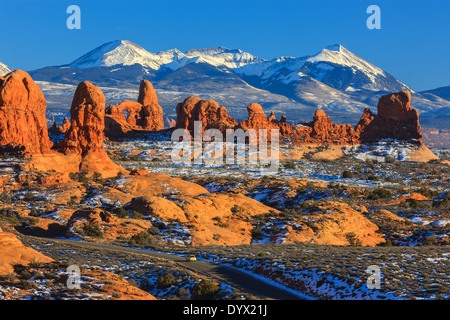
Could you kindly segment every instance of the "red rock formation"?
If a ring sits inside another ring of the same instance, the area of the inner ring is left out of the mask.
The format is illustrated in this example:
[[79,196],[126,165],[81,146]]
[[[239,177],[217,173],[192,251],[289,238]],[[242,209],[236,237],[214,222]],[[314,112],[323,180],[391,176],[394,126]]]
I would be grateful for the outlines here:
[[[304,125],[298,126],[291,125],[286,122],[286,117],[282,116],[278,122],[273,112],[268,118],[264,113],[262,107],[258,104],[252,103],[247,108],[249,115],[248,121],[241,121],[239,125],[243,130],[253,129],[257,130],[262,129],[279,129],[279,136],[281,141],[287,139],[296,144],[312,143],[319,144],[338,144],[338,145],[358,143],[358,135],[353,129],[351,125],[335,124],[330,119],[323,110],[317,110],[312,122]],[[270,141],[270,131],[268,131],[268,136]]]
[[30,154],[48,153],[52,145],[48,135],[46,112],[46,102],[42,92],[29,75],[25,71],[17,70],[0,79],[0,145],[18,146],[21,149]]
[[199,98],[194,96],[187,97],[182,103],[178,103],[176,109],[177,116],[176,123],[176,128],[187,129],[189,128],[189,124],[191,116],[191,113],[195,106],[197,102],[198,102],[202,99]]
[[40,262],[44,263],[54,261],[51,258],[46,256],[31,248],[24,246],[20,240],[13,233],[5,232],[0,228],[0,275],[13,273],[14,271],[14,266],[18,265],[27,265],[32,262]]
[[156,131],[164,129],[163,111],[161,106],[158,103],[157,96],[152,84],[146,80],[142,80],[140,86],[138,101],[140,103],[143,105],[143,112],[144,120],[143,127],[145,130]]
[[334,124],[329,117],[325,113],[323,110],[317,110],[311,124],[312,129],[311,136],[314,142],[322,144],[324,143],[329,144],[341,145],[348,144],[354,144],[359,142],[358,136],[350,124]]
[[[157,96],[152,84],[146,80],[142,80],[140,86],[138,102],[128,100],[124,101],[117,106],[111,105],[106,109],[105,128],[105,134],[108,136],[122,136],[131,131],[141,131],[139,130],[155,131],[164,130],[163,109],[158,103]],[[124,111],[129,115],[125,116]]]
[[375,115],[368,109],[364,110],[363,115],[354,129],[359,133],[361,143],[388,138],[402,140],[413,140],[422,145],[422,140],[421,127],[419,123],[419,115],[416,109],[410,106],[411,98],[411,94],[407,91],[402,91],[380,97],[377,108],[379,113]]
[[192,133],[194,130],[194,121],[202,121],[202,128],[203,132],[209,129],[220,129],[223,133],[226,129],[233,128],[237,125],[237,121],[233,118],[229,116],[225,107],[221,107],[213,100],[202,100],[196,97],[188,97],[183,103],[179,103],[176,108],[177,114],[177,119],[176,128],[189,129]]
[[274,115],[270,118],[267,117],[264,112],[262,106],[256,103],[252,103],[247,106],[248,115],[248,120],[246,121],[240,122],[240,126],[245,130],[252,129],[258,130],[259,129],[274,129],[279,128],[274,121]]
[[63,122],[62,126],[58,126],[55,121],[51,129],[51,132],[55,133],[59,133],[64,134],[69,130],[70,126],[70,121],[66,116],[63,120]]
[[176,120],[172,118],[166,117],[165,122],[166,123],[168,128],[176,128]]
[[64,139],[58,146],[59,150],[66,154],[75,154],[81,156],[81,162],[79,168],[80,171],[99,172],[107,176],[114,175],[123,170],[121,167],[113,163],[107,155],[103,145],[104,135],[105,98],[101,90],[93,85],[86,81],[79,84],[75,92],[70,112],[71,116],[71,125]]

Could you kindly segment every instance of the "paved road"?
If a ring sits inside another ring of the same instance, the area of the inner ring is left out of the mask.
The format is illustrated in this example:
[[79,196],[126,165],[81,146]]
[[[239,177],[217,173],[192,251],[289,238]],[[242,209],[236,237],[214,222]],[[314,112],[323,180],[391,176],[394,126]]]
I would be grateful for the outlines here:
[[173,261],[193,271],[224,282],[244,292],[267,299],[282,300],[298,300],[302,298],[278,287],[273,286],[252,276],[233,268],[204,261],[186,261],[183,256],[169,254],[129,248],[106,244],[68,240],[61,239],[45,238],[43,239],[72,245],[97,249],[120,252],[130,254],[145,255]]

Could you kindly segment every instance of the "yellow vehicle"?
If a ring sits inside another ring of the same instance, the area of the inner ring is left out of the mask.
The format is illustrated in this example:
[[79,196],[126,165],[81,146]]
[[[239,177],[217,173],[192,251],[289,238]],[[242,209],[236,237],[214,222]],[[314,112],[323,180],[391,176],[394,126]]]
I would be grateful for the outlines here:
[[195,261],[197,260],[195,256],[196,255],[191,254],[186,257],[186,261]]

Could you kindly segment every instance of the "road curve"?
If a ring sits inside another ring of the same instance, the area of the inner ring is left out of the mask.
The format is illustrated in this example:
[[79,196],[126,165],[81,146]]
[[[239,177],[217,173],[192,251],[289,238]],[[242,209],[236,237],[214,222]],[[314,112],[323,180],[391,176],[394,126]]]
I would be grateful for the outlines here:
[[241,271],[234,268],[205,261],[186,261],[185,257],[179,255],[156,252],[138,249],[116,246],[108,244],[78,241],[63,239],[32,237],[36,239],[44,239],[47,241],[52,241],[78,246],[109,251],[113,251],[130,254],[140,255],[144,255],[173,261],[190,270],[218,280],[226,283],[242,291],[265,299],[278,300],[300,300],[300,297],[286,290],[272,285]]

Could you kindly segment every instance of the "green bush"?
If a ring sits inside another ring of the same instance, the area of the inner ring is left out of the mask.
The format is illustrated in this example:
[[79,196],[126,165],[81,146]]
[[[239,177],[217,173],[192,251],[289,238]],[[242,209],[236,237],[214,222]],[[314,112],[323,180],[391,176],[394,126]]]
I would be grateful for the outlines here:
[[167,288],[172,286],[176,284],[175,277],[169,272],[168,272],[163,275],[159,276],[157,280],[157,286],[160,288]]
[[252,238],[256,239],[260,239],[262,237],[261,234],[262,231],[260,226],[257,226],[253,228],[251,232]]
[[6,192],[1,193],[0,196],[0,202],[1,202],[5,204],[11,204],[13,200],[12,201],[12,196],[11,192],[6,191]]
[[143,219],[144,215],[136,211],[132,211],[130,214],[131,218],[136,219]]
[[240,212],[241,210],[239,206],[235,204],[231,209],[231,212],[235,214]]
[[97,227],[90,225],[87,224],[83,226],[83,234],[90,237],[97,238],[103,238],[103,232]]
[[368,192],[367,198],[371,200],[385,199],[393,197],[392,196],[392,192],[387,189],[385,189],[380,187]]
[[194,286],[193,290],[192,290],[194,298],[201,299],[213,299],[216,297],[220,290],[218,286],[216,284],[209,280],[202,279],[201,282]]
[[120,208],[113,208],[112,211],[113,214],[117,215],[118,218],[128,218],[129,213],[122,207],[118,207]]
[[134,235],[130,238],[129,245],[132,246],[143,246],[151,243],[151,236],[148,232],[144,231],[143,231],[139,233],[135,235]]
[[353,174],[351,171],[346,170],[342,173],[342,177],[344,178],[348,178],[349,179],[353,178],[354,175]]
[[293,170],[297,169],[297,165],[294,161],[290,160],[286,161],[283,165],[283,167],[287,169],[291,169]]

